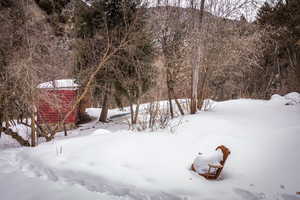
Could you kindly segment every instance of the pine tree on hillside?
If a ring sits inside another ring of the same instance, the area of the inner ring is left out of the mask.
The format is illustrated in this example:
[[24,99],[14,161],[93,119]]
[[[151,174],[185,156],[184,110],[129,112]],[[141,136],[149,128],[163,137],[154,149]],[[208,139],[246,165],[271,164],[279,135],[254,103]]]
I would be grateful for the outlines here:
[[71,0],[35,0],[35,1],[39,6],[42,9],[49,15],[54,13],[59,14],[60,14],[62,10]]
[[291,31],[293,36],[298,37],[300,37],[300,5],[299,0],[285,0],[287,1],[279,0],[273,7],[268,3],[267,2],[262,6],[258,12],[258,16],[257,20],[259,24],[264,25],[270,25],[276,27],[282,27],[282,26],[286,27]]
[[[106,121],[109,97],[114,95],[117,104],[122,104],[122,97],[125,97],[131,106],[134,103],[138,103],[138,99],[149,89],[152,82],[153,74],[152,59],[153,55],[152,41],[150,35],[144,30],[146,16],[142,9],[142,2],[139,0],[95,0],[90,8],[84,7],[80,9],[76,18],[75,28],[79,43],[84,44],[79,46],[78,52],[82,52],[77,57],[78,60],[76,68],[81,72],[90,70],[90,67],[95,66],[101,59],[101,54],[105,52],[105,45],[109,41],[113,48],[117,47],[124,38],[128,39],[127,47],[120,49],[116,55],[114,55],[110,62],[98,73],[95,83],[95,91],[94,95],[99,95],[99,92],[103,96],[102,111],[99,121]],[[134,122],[136,117],[131,121]],[[112,95],[112,89],[114,92]]]
[[300,39],[300,5],[299,0],[280,0],[272,4],[266,3],[262,6],[258,12],[257,23],[263,27],[267,27],[267,29],[271,29],[276,34],[272,34],[271,37],[275,41],[273,51],[266,52],[265,57],[266,61],[264,62],[268,65],[275,66],[280,69],[283,68],[296,72],[300,86],[300,45],[297,44]]

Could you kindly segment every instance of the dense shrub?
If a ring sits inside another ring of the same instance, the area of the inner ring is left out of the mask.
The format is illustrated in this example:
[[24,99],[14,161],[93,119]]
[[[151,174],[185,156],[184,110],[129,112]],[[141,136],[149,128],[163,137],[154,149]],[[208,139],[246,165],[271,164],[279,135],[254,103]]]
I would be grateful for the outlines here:
[[35,0],[35,1],[39,6],[42,9],[49,15],[55,13],[60,14],[62,10],[70,1],[71,0]]
[[1,0],[0,3],[0,10],[3,6],[4,8],[7,7],[12,7],[13,5],[13,1],[11,0]]

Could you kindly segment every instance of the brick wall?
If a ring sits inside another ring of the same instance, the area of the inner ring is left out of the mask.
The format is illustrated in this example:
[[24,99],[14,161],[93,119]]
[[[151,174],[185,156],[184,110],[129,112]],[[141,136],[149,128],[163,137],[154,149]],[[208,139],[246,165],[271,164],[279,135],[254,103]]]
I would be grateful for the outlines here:
[[[76,90],[46,90],[40,98],[39,97],[37,108],[38,116],[37,120],[39,124],[49,123],[50,124],[57,123],[62,120],[65,116],[70,110],[72,106],[72,105],[76,98],[77,92]],[[77,121],[77,109],[75,109],[69,116],[66,120],[65,122],[68,123],[76,123]]]

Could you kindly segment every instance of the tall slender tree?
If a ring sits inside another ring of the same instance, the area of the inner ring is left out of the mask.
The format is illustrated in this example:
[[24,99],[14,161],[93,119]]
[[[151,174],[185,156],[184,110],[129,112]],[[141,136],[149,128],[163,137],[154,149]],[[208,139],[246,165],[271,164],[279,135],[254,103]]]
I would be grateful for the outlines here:
[[[191,60],[192,70],[191,90],[191,99],[190,110],[191,114],[195,114],[197,112],[198,102],[198,93],[197,95],[199,76],[199,58],[200,60],[202,56],[201,53],[201,47],[199,44],[199,42],[195,42],[193,43],[192,52],[192,56]],[[198,31],[197,32],[198,34],[202,32],[201,31],[203,19],[204,6],[205,0],[201,0],[199,20],[196,20],[200,23],[199,24],[197,27]],[[191,7],[194,8],[194,2],[195,1],[191,0]],[[197,16],[194,16],[194,21],[196,17]],[[195,21],[194,22],[193,21],[195,27]]]

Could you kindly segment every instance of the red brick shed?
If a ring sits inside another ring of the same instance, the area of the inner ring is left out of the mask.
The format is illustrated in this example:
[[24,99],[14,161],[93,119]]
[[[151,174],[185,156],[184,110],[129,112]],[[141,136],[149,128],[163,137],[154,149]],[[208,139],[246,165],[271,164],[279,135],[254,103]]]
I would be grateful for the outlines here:
[[[66,79],[62,80],[57,80],[44,83],[38,85],[40,92],[37,105],[37,123],[43,127],[48,126],[49,127],[55,126],[58,124],[60,125],[59,130],[63,129],[61,122],[65,118],[66,114],[70,111],[76,98],[78,91],[79,86],[75,83],[73,79]],[[76,123],[78,119],[78,108],[74,108],[76,109],[69,115],[65,121],[65,125],[67,129],[75,128]]]

